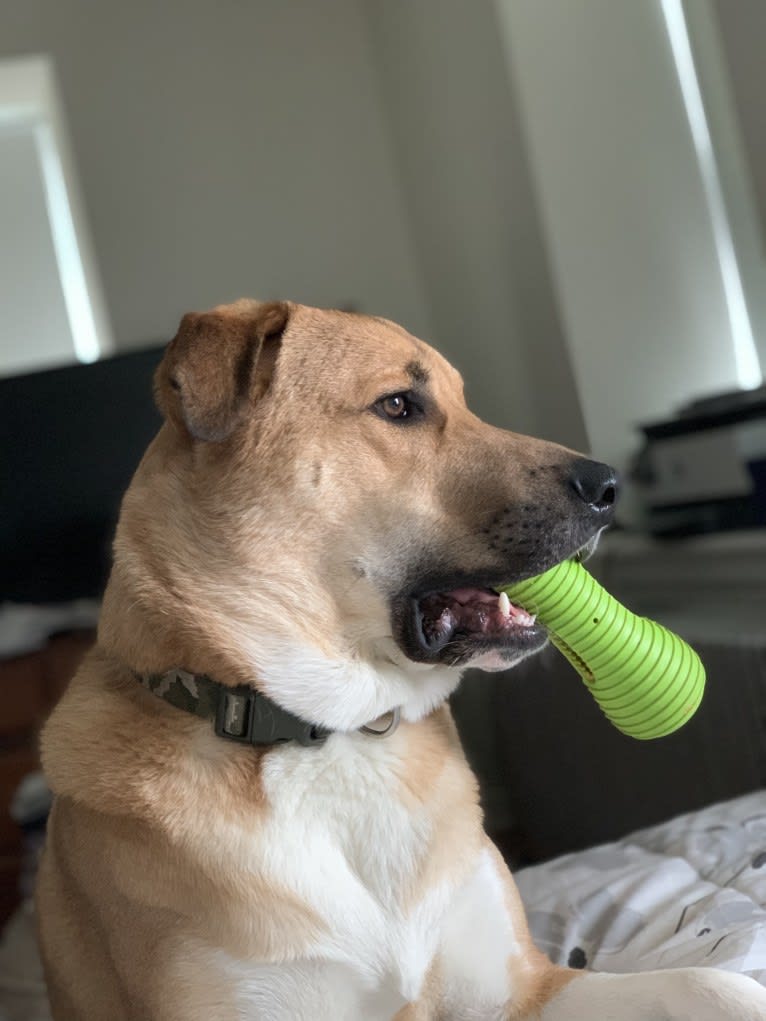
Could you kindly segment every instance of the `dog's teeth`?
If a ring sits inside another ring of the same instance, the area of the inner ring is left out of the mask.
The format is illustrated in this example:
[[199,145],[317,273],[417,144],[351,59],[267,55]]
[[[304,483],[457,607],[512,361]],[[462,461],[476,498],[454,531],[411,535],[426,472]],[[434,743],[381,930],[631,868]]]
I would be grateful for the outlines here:
[[454,616],[448,608],[445,608],[440,615],[437,623],[437,627],[446,632],[452,628],[454,624]]
[[501,614],[505,617],[510,616],[511,604],[508,596],[505,592],[501,592],[498,597],[498,607]]
[[531,614],[521,608],[513,606],[511,610],[511,618],[516,625],[527,628],[533,626],[536,620],[536,614]]

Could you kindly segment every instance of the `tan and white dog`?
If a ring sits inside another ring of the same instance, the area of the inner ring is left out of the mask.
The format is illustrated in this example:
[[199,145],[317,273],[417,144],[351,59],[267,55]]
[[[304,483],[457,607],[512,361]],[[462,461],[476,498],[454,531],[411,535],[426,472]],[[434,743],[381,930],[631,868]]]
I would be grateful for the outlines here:
[[[44,768],[56,795],[38,887],[39,933],[56,1021],[348,1021],[470,1019],[764,1021],[766,990],[748,978],[702,969],[626,975],[588,974],[555,967],[532,945],[512,876],[483,832],[476,783],[464,759],[445,701],[466,665],[505,669],[542,646],[546,635],[530,616],[496,597],[493,587],[540,571],[589,545],[611,515],[616,485],[612,472],[563,448],[491,428],[466,409],[459,375],[433,350],[388,321],[286,304],[243,302],[185,318],[157,373],[155,393],[167,420],[146,454],[124,499],[97,643],[43,732]],[[188,692],[189,704],[169,698],[174,689]],[[264,737],[262,710],[274,729]]]

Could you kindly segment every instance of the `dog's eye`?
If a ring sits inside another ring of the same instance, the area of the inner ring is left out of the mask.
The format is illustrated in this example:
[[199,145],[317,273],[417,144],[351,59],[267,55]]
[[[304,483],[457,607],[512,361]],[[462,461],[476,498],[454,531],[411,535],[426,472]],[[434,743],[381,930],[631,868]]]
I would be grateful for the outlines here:
[[408,400],[404,394],[397,394],[384,398],[381,402],[381,408],[388,417],[397,419],[407,417],[410,411]]
[[375,411],[383,417],[399,422],[417,417],[422,414],[422,408],[413,398],[412,394],[408,392],[400,392],[380,398],[373,407]]

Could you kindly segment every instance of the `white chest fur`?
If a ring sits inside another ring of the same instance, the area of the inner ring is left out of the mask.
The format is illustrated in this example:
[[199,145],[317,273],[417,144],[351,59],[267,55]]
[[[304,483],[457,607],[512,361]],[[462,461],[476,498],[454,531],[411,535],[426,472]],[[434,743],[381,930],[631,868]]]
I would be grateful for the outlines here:
[[256,871],[267,884],[293,892],[320,921],[321,931],[295,960],[247,962],[217,954],[217,965],[225,967],[245,1018],[335,1018],[390,1019],[399,1007],[418,994],[442,934],[443,921],[461,878],[460,870],[424,885],[421,878],[424,863],[433,850],[433,820],[427,804],[415,805],[403,795],[401,748],[397,737],[382,740],[359,735],[332,736],[322,749],[283,748],[267,757],[262,779],[269,809],[248,833],[228,834],[227,845],[238,849],[239,868]]
[[416,891],[417,874],[433,840],[432,825],[427,810],[415,811],[403,801],[396,775],[398,765],[397,741],[355,736],[331,739],[319,754],[323,761],[312,762],[304,751],[290,749],[284,756],[274,757],[264,775],[265,788],[275,808],[266,839],[280,846],[274,869],[280,880],[301,895],[328,925],[328,939],[315,948],[320,956],[351,966],[363,982],[393,984],[407,998],[417,994],[434,951],[441,916],[449,903],[451,885]]

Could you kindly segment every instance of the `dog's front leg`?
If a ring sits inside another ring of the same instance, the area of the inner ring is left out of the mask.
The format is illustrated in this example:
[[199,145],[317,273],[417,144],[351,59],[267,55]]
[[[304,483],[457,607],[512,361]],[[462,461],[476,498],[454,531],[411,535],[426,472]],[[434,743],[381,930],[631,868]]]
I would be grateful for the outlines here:
[[507,1021],[531,1017],[572,980],[580,977],[582,973],[554,966],[534,945],[528,930],[524,909],[512,876],[497,849],[487,840],[480,851],[468,877],[453,896],[443,923],[437,952],[418,1001],[407,1008],[395,1021]]
[[402,1021],[766,1021],[766,989],[750,978],[713,969],[699,968],[628,974],[591,973],[556,967],[532,945],[524,912],[514,881],[497,850],[487,843],[469,878],[455,897],[445,923],[438,952],[420,1001],[400,1016]]
[[766,1021],[766,989],[749,977],[709,968],[689,968],[631,974],[579,973],[579,977],[560,990],[541,1010],[523,1015],[525,1021],[629,1021]]

